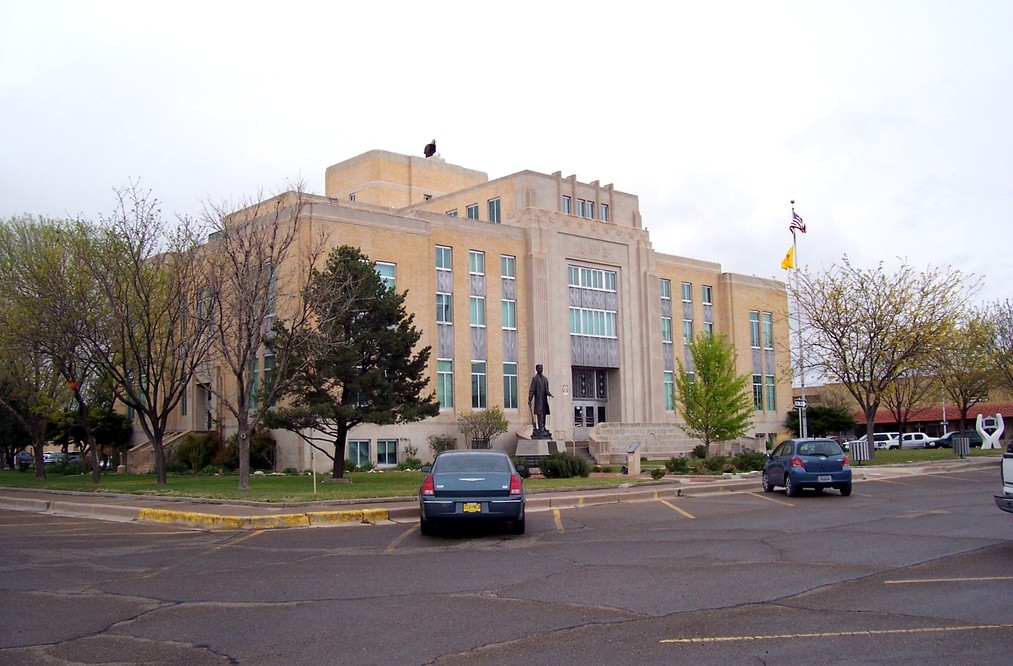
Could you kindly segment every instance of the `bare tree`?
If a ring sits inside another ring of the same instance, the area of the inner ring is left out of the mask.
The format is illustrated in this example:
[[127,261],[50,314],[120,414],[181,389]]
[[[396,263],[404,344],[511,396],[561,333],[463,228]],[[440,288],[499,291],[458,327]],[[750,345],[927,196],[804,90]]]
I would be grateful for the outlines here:
[[[250,436],[283,392],[286,380],[274,380],[293,376],[291,364],[302,358],[292,352],[302,343],[302,332],[310,330],[310,314],[301,293],[326,242],[325,236],[312,230],[310,209],[303,183],[294,183],[290,192],[248,205],[234,213],[224,206],[208,206],[204,215],[214,231],[207,246],[204,264],[207,286],[205,316],[212,322],[214,342],[209,364],[224,368],[229,385],[208,382],[220,403],[236,420],[239,455],[239,489],[249,489],[249,447]],[[291,334],[265,354],[267,344],[277,324],[283,324]],[[288,309],[277,312],[276,304],[282,304]]]
[[912,412],[925,406],[928,393],[938,387],[938,381],[923,371],[909,371],[886,386],[883,396],[883,404],[891,413],[898,424],[900,433],[905,433]]
[[886,274],[882,264],[870,271],[854,267],[845,255],[840,263],[821,273],[811,273],[805,269],[798,271],[798,279],[791,293],[802,321],[801,334],[809,365],[829,380],[841,382],[865,413],[868,440],[872,442],[875,416],[894,382],[924,365],[956,320],[968,295],[977,285],[968,286],[959,270],[928,268],[920,272],[905,263],[895,274]]
[[88,339],[91,352],[104,373],[109,374],[114,395],[126,405],[133,408],[154,452],[157,483],[166,484],[166,455],[164,443],[169,417],[184,395],[196,367],[206,358],[211,340],[208,322],[197,316],[197,294],[204,281],[197,259],[199,235],[191,221],[184,219],[171,225],[163,219],[156,199],[133,184],[117,191],[117,205],[113,214],[102,220],[104,226],[91,228],[91,248],[84,258],[85,265],[104,296],[110,317],[100,339]]
[[960,414],[960,432],[966,429],[967,414],[973,405],[985,399],[994,381],[994,372],[991,342],[994,338],[994,328],[983,313],[971,310],[962,314],[961,319],[945,332],[945,337],[934,355],[934,365],[945,394],[955,403]]
[[[24,429],[29,435],[35,460],[35,479],[46,479],[43,453],[48,427],[54,416],[62,412],[67,403],[69,396],[64,379],[55,369],[47,355],[41,352],[39,346],[25,347],[19,343],[16,336],[10,336],[6,330],[0,330],[0,403]],[[5,323],[0,328],[6,328]]]
[[999,383],[1007,390],[1013,391],[1013,301],[1008,300],[1002,301],[997,301],[990,304],[985,308],[983,315],[992,327],[992,334],[988,347],[991,357],[991,364],[998,376]]

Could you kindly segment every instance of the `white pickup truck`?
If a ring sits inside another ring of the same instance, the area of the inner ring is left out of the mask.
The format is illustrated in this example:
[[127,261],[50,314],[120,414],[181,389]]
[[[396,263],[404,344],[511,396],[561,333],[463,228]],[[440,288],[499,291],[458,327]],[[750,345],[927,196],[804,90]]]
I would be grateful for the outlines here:
[[1013,513],[1013,450],[1008,449],[1003,455],[1001,471],[1003,486],[1003,494],[994,496],[996,505],[1002,510],[1008,512]]

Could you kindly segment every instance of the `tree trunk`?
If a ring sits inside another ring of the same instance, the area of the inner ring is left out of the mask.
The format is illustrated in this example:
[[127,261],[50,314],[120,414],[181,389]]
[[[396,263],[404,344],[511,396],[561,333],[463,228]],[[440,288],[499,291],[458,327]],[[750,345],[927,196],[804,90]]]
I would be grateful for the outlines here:
[[249,490],[250,486],[250,432],[248,416],[244,413],[238,421],[237,444],[238,454],[239,490]]
[[337,435],[334,442],[335,452],[332,473],[332,478],[337,479],[344,478],[345,465],[346,445],[348,428],[346,423],[342,422],[338,423]]
[[155,464],[157,481],[157,485],[167,485],[166,458],[164,446],[162,440],[152,440],[152,444],[155,458]]

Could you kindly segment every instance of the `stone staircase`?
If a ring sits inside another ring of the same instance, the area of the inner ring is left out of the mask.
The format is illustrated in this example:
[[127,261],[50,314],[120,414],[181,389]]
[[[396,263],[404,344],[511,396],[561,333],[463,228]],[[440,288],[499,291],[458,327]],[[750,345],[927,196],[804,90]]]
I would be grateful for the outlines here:
[[[151,472],[154,468],[154,447],[148,440],[134,446],[127,451],[127,472],[135,474],[145,474]],[[173,449],[189,431],[166,433],[163,444],[168,458]]]

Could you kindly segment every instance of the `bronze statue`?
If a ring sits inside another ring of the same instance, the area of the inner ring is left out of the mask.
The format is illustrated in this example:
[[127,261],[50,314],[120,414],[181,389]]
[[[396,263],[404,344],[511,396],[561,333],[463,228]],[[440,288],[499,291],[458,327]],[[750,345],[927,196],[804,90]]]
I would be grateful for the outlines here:
[[551,434],[545,427],[545,418],[550,412],[548,398],[553,396],[549,390],[548,379],[542,374],[543,366],[539,363],[536,367],[536,374],[532,377],[529,390],[528,402],[535,424],[532,434],[532,439],[551,439]]

